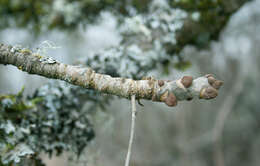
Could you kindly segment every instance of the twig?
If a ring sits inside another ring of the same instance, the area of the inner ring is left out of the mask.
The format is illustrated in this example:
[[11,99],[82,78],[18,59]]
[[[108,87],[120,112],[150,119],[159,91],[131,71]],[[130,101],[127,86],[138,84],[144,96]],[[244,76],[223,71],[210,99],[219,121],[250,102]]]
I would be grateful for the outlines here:
[[131,154],[133,141],[135,129],[135,125],[136,113],[135,95],[132,95],[131,97],[132,113],[131,128],[130,137],[129,141],[128,150],[125,162],[125,166],[129,166],[129,165]]
[[97,73],[90,68],[86,67],[69,65],[61,63],[50,57],[44,57],[27,49],[21,49],[23,48],[2,44],[0,42],[0,64],[7,65],[15,65],[17,68],[30,74],[37,74],[49,78],[63,80],[69,83],[104,93],[115,95],[126,98],[128,98],[133,95],[138,99],[145,99],[159,102],[163,102],[169,106],[177,106],[177,101],[190,100],[193,98],[208,99],[214,99],[218,94],[218,90],[224,82],[215,79],[212,75],[201,76],[195,79],[191,76],[185,76],[177,80],[171,80],[167,81],[163,80],[157,80],[151,77],[141,80],[135,80],[128,78],[118,77],[114,77],[104,74]]

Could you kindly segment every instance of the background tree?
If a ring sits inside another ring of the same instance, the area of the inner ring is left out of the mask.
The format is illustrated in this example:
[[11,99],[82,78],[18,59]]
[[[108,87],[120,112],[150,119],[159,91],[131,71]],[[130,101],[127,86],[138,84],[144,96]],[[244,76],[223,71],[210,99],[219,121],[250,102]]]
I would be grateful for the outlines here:
[[[158,72],[169,74],[173,66],[177,69],[184,69],[190,66],[189,58],[185,58],[182,51],[185,45],[192,44],[199,48],[204,48],[208,46],[210,40],[218,38],[220,32],[227,22],[231,14],[245,3],[241,1],[216,2],[208,1],[119,1],[106,1],[102,2],[92,1],[80,1],[76,2],[64,1],[35,1],[23,3],[15,1],[3,1],[1,7],[1,14],[7,16],[2,18],[2,27],[19,26],[33,30],[36,36],[42,33],[49,33],[49,29],[61,28],[66,33],[73,31],[79,31],[83,28],[87,28],[91,24],[97,24],[100,11],[109,12],[111,16],[116,17],[117,27],[122,37],[118,45],[103,50],[99,50],[86,58],[81,65],[91,67],[98,73],[108,74],[115,77],[123,77],[140,79],[144,76],[149,76],[156,68]],[[104,109],[111,100],[111,96],[104,96],[95,91],[80,88],[61,82],[52,82],[40,88],[30,97],[23,98],[21,93],[14,95],[3,95],[1,99],[2,119],[3,142],[2,146],[3,152],[2,162],[38,162],[38,154],[42,151],[51,154],[55,152],[61,153],[65,150],[74,150],[79,156],[87,144],[95,136],[88,116],[100,108]],[[47,42],[37,49],[30,51],[26,48],[13,45],[8,51],[18,52],[24,55],[43,55],[45,46],[54,47],[51,43]],[[41,57],[43,63],[56,63],[53,59]],[[23,157],[31,155],[30,159]],[[1,63],[6,63],[2,58]],[[27,70],[21,66],[23,70]]]

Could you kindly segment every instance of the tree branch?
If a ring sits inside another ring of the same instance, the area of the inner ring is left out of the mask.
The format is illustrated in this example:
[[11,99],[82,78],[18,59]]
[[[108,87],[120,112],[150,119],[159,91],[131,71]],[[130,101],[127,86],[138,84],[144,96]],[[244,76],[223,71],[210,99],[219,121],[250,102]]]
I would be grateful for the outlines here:
[[136,108],[135,97],[133,94],[131,97],[131,103],[132,107],[131,111],[132,115],[131,122],[131,126],[130,135],[128,149],[127,154],[125,162],[125,166],[129,166],[130,160],[132,149],[133,142],[135,130],[135,121],[137,112]]
[[115,95],[126,98],[130,98],[133,94],[138,99],[144,99],[162,102],[164,102],[169,106],[176,106],[178,100],[190,100],[194,98],[210,99],[215,98],[218,94],[218,90],[224,82],[215,79],[212,75],[208,75],[200,77],[194,80],[191,76],[185,76],[178,80],[162,81],[164,80],[157,80],[151,77],[141,80],[135,80],[127,78],[113,77],[103,74],[96,73],[95,71],[90,68],[64,64],[50,58],[41,56],[27,49],[23,49],[4,44],[0,44],[0,64],[8,65],[8,64],[16,66],[17,68],[30,74],[35,74],[50,78],[63,80],[69,83],[90,89],[96,90],[105,93]]

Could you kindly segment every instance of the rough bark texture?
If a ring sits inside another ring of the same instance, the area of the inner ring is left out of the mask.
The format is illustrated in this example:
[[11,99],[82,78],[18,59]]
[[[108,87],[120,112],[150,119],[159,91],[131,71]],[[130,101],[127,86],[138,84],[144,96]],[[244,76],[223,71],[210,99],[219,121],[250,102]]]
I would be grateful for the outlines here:
[[78,66],[69,65],[61,63],[48,57],[43,57],[27,49],[23,49],[4,44],[0,44],[0,64],[8,65],[8,64],[16,66],[17,68],[30,74],[35,74],[50,78],[62,80],[72,84],[110,94],[120,96],[125,98],[129,98],[133,95],[135,95],[137,99],[144,99],[164,102],[169,106],[176,106],[178,100],[190,100],[193,98],[211,99],[216,97],[218,93],[218,90],[221,86],[223,82],[215,79],[212,75],[208,75],[200,77],[194,80],[191,76],[186,76],[178,80],[167,81],[157,80],[151,77],[141,80],[135,80],[127,78],[112,77],[108,75],[96,73],[95,71],[90,68]]

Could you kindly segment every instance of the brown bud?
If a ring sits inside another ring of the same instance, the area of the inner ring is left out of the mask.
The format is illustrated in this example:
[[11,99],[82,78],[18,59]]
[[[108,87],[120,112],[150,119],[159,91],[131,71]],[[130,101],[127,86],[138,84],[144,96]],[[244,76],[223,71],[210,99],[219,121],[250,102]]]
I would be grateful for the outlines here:
[[176,106],[177,104],[177,100],[176,96],[172,93],[170,92],[168,96],[165,101],[166,102],[164,103],[170,107]]
[[218,92],[215,88],[211,87],[205,87],[207,88],[203,88],[200,93],[200,98],[207,99],[211,99],[215,98],[218,94]]
[[164,81],[162,80],[158,80],[158,84],[161,88],[164,84]]
[[192,83],[193,79],[193,77],[191,76],[184,76],[181,80],[181,82],[184,86],[186,88],[190,87]]
[[217,80],[213,77],[211,76],[206,78],[208,78],[208,82],[210,85],[214,85],[212,84]]
[[212,85],[212,87],[216,88],[214,89],[218,89],[223,85],[223,81],[216,80]]
[[206,74],[205,76],[206,78],[211,77],[213,77],[213,75],[211,74]]

